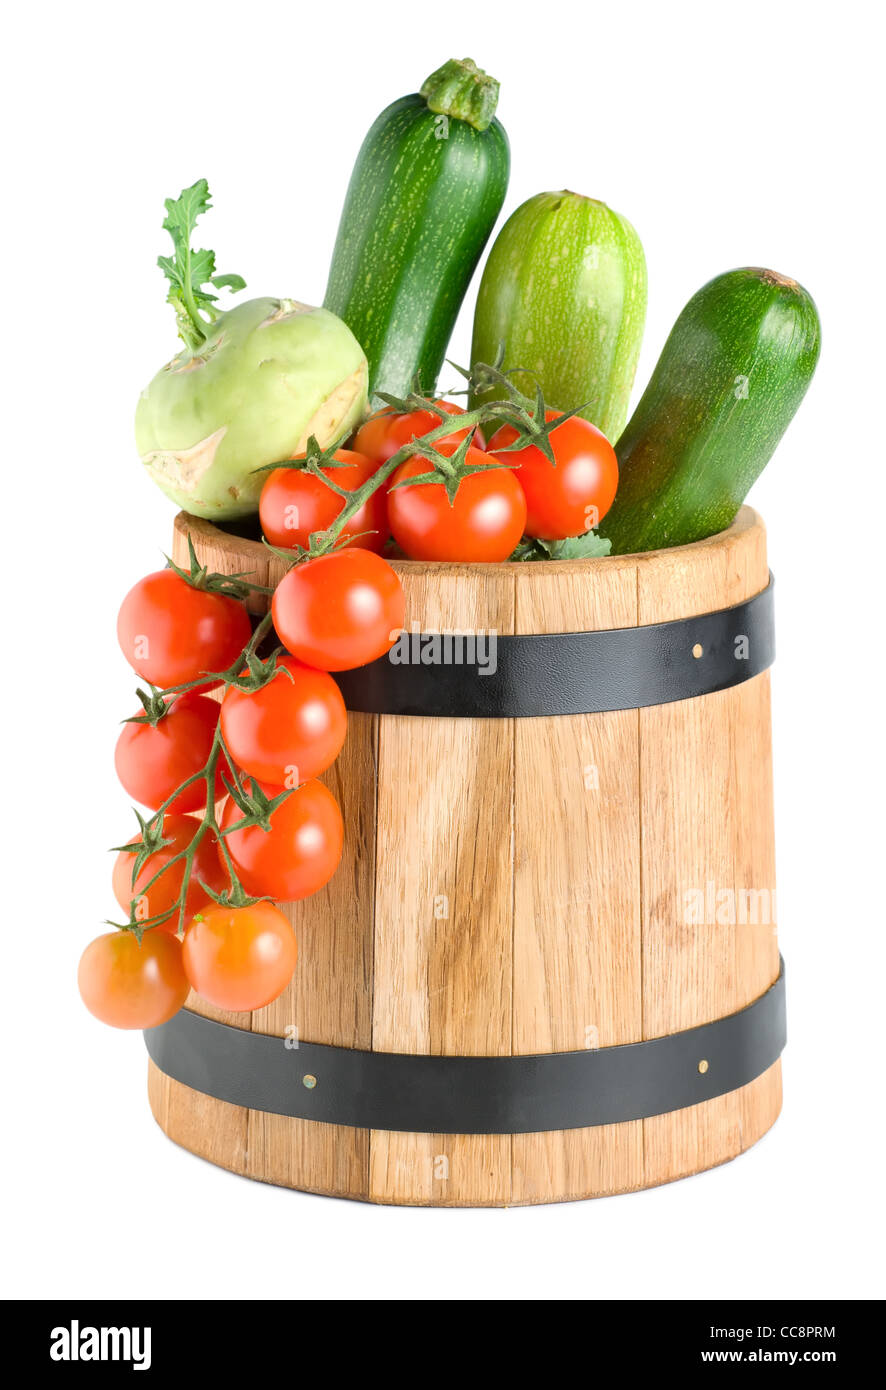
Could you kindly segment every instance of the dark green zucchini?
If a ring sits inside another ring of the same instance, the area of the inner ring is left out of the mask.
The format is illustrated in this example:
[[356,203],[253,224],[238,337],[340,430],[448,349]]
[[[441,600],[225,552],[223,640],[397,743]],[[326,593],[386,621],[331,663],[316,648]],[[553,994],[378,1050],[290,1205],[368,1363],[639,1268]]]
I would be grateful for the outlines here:
[[743,268],[718,276],[697,292],[678,317],[643,396],[616,445],[620,473],[617,497],[599,532],[611,540],[614,555],[670,547],[702,539],[729,527],[751,486],[772,455],[803,398],[815,370],[820,348],[820,321],[812,297],[796,282],[764,268]]
[[423,391],[433,393],[461,303],[478,260],[501,209],[509,176],[509,148],[505,131],[494,115],[499,85],[468,60],[447,63],[427,80],[419,94],[407,96],[391,104],[373,124],[359,153],[347,193],[332,260],[324,305],[347,323],[369,359],[369,390],[406,395],[417,376]]

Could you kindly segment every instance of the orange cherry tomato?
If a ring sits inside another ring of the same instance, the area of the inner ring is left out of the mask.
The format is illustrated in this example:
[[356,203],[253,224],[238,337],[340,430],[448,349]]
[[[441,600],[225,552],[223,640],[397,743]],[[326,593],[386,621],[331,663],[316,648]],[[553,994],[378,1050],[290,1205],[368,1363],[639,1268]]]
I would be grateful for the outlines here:
[[[228,670],[248,642],[251,634],[250,618],[242,603],[231,597],[196,588],[170,568],[149,574],[138,582],[125,597],[118,614],[117,633],[121,649],[128,662],[141,677],[159,688],[181,685],[194,681],[204,672]],[[219,682],[209,682],[203,688],[210,688]]]
[[[318,478],[302,470],[281,467],[270,474],[262,489],[259,511],[263,533],[273,545],[286,548],[309,547],[311,534],[329,529],[346,502]],[[383,550],[389,536],[386,506],[386,488],[382,484],[344,525],[341,536],[349,538],[346,544],[379,553]],[[333,457],[344,466],[323,468],[322,473],[339,487],[351,492],[362,486],[378,468],[378,462],[359,452],[339,448]]]
[[[469,449],[465,461],[483,470],[463,477],[452,504],[441,481],[397,488],[392,485],[430,471],[431,464],[420,456],[411,457],[394,472],[388,503],[389,517],[393,534],[406,555],[414,559],[442,561],[494,562],[507,560],[521,539],[526,517],[525,496],[514,473],[507,467],[492,467],[488,455],[479,450]],[[438,447],[441,454],[452,455],[458,446],[444,442]]]
[[[149,855],[133,883],[134,854],[123,851],[119,852],[114,864],[112,883],[114,893],[121,908],[128,914],[131,901],[136,903],[135,914],[138,921],[145,921],[168,912],[168,919],[157,924],[156,929],[176,934],[180,915],[175,907],[181,891],[185,865],[182,859],[167,868],[171,860],[188,848],[200,823],[195,817],[167,813],[163,819],[162,837],[170,843]],[[185,923],[212,900],[202,884],[219,893],[230,886],[229,879],[219,862],[216,835],[208,829],[203,834],[194,855],[185,906]],[[141,841],[137,835],[128,843],[136,845]],[[148,888],[151,879],[159,873],[159,877]]]
[[[340,861],[343,843],[343,822],[338,802],[324,784],[312,779],[292,792],[271,814],[269,831],[253,825],[224,835],[224,840],[240,882],[250,896],[267,896],[283,901],[299,900],[313,894],[331,878]],[[243,811],[229,798],[219,821],[223,832],[243,818]],[[269,798],[279,794],[280,788],[259,783]]]
[[185,934],[183,946],[184,969],[192,987],[204,998],[217,1007],[239,1012],[260,1009],[279,996],[289,983],[297,961],[297,944],[290,922],[278,907],[265,900],[243,907],[224,907],[216,904],[197,914]]
[[[618,465],[615,451],[604,434],[592,424],[579,417],[571,417],[550,433],[549,438],[556,461],[555,467],[534,444],[518,451],[497,453],[498,461],[513,468],[527,502],[526,534],[531,537],[556,540],[579,535],[595,528],[611,507],[618,487]],[[489,444],[489,454],[495,454],[517,438],[517,431],[507,424],[496,432]],[[557,418],[560,412],[548,410],[545,417],[549,421]]]
[[347,730],[347,715],[341,692],[330,674],[309,666],[291,656],[278,657],[276,673],[268,683],[253,692],[228,687],[221,709],[221,731],[232,760],[252,777],[281,786],[293,786],[320,775],[339,755]]
[[140,943],[131,931],[115,931],[96,938],[84,951],[78,968],[78,985],[83,1002],[93,1015],[110,1026],[125,1029],[141,1029],[158,1026],[172,1017],[184,1004],[189,988],[182,961],[182,946],[177,938],[165,932],[146,931]]
[[387,561],[371,552],[347,549],[294,565],[278,584],[272,599],[273,625],[287,650],[306,664],[327,671],[352,669],[377,659],[392,647],[403,625],[406,602],[398,576]]
[[[139,804],[156,810],[189,778],[202,771],[209,757],[219,716],[220,704],[206,696],[188,692],[172,699],[169,710],[154,727],[149,722],[125,722],[114,751],[117,775],[126,792]],[[206,803],[206,782],[199,777],[177,795],[167,810],[174,813],[184,813],[202,808]],[[220,755],[216,769],[215,792],[218,798],[226,794],[222,778],[228,767]]]

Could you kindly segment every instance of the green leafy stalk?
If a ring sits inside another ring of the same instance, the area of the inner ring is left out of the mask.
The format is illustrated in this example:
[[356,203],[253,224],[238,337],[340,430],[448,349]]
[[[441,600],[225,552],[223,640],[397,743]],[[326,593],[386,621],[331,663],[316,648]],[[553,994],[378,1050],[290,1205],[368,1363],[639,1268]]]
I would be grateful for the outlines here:
[[218,317],[217,297],[205,287],[225,288],[235,292],[245,288],[245,280],[237,274],[215,274],[215,253],[208,249],[192,249],[191,242],[196,222],[211,206],[209,189],[206,179],[200,179],[174,199],[165,200],[166,217],[162,226],[170,235],[174,248],[172,256],[159,256],[157,263],[170,283],[167,299],[175,310],[179,335],[192,352],[196,352],[205,340],[208,328]]

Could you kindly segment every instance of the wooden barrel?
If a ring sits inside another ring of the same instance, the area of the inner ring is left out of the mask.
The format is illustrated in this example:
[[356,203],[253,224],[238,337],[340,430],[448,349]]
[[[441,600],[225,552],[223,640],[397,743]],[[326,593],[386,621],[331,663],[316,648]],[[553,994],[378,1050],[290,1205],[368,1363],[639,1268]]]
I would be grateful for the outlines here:
[[[645,707],[538,717],[469,718],[351,712],[345,750],[324,778],[342,806],[346,829],[343,863],[325,890],[287,908],[299,940],[299,963],[291,986],[277,1001],[252,1015],[226,1015],[192,995],[187,1008],[242,1030],[339,1048],[440,1058],[508,1058],[624,1049],[622,1045],[662,1039],[734,1015],[766,994],[780,974],[775,930],[769,674],[765,671],[710,693]],[[308,1191],[393,1204],[499,1206],[577,1199],[644,1189],[720,1164],[747,1149],[773,1124],[781,1104],[780,1062],[769,1058],[764,1070],[736,1089],[678,1108],[608,1123],[499,1133],[431,1133],[313,1121],[231,1103],[175,1080],[150,1063],[150,1101],[156,1120],[174,1141],[217,1164],[259,1180]],[[764,526],[746,506],[729,530],[702,543],[660,552],[601,560],[489,565],[395,562],[406,594],[406,622],[427,630],[493,631],[502,635],[579,633],[642,627],[731,609],[768,588]],[[175,522],[174,558],[182,564],[189,532],[202,563],[220,572],[251,571],[256,583],[275,584],[283,568],[267,548],[181,514]],[[742,914],[743,894],[759,909]],[[708,1070],[702,1055],[692,1072]]]

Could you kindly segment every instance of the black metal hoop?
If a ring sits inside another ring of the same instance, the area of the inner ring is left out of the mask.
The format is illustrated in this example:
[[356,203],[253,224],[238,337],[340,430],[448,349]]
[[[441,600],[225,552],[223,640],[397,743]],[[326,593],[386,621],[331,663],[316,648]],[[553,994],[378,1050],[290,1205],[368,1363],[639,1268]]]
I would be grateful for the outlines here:
[[373,1052],[309,1043],[288,1046],[285,1039],[240,1030],[183,1010],[165,1024],[144,1033],[149,1054],[159,1069],[180,1083],[231,1104],[287,1116],[361,1128],[449,1134],[522,1133],[587,1127],[645,1118],[694,1105],[739,1088],[758,1077],[778,1059],[786,1041],[784,963],[770,990],[743,1010],[701,1026],[643,1042],[593,1050],[525,1056],[487,1057],[435,1056]]
[[458,661],[456,653],[466,656],[466,646],[454,638],[448,652],[438,633],[411,633],[388,655],[364,667],[334,674],[349,709],[369,713],[465,718],[554,716],[646,707],[704,695],[739,684],[768,668],[775,658],[772,575],[766,589],[739,605],[691,618],[624,629],[522,636],[496,635],[494,646],[494,671],[483,650],[480,661]]

